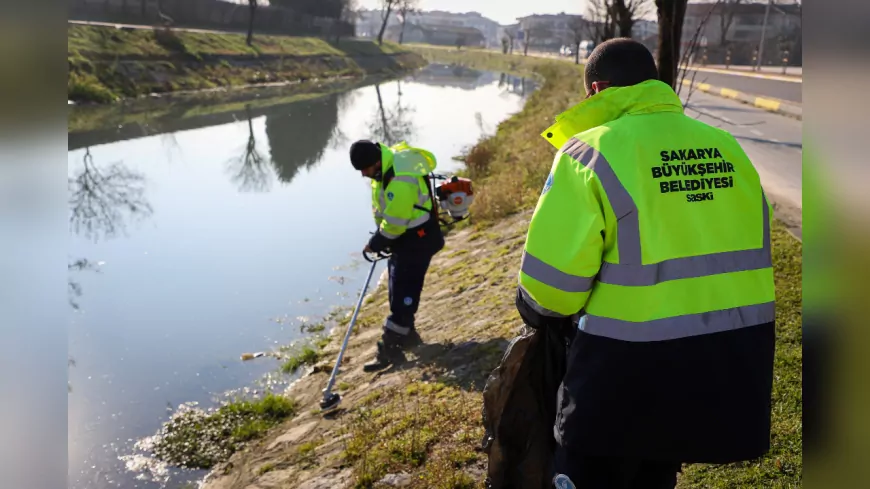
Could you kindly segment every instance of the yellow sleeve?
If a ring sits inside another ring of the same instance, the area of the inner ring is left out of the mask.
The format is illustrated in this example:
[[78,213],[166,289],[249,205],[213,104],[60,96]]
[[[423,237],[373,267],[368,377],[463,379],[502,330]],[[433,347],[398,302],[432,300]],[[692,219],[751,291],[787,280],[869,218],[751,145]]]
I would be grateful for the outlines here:
[[546,316],[568,316],[578,313],[585,305],[602,262],[605,224],[602,202],[603,189],[593,171],[585,167],[569,155],[560,151],[557,155],[531,220],[524,249],[519,279],[520,292],[527,303],[539,313]]

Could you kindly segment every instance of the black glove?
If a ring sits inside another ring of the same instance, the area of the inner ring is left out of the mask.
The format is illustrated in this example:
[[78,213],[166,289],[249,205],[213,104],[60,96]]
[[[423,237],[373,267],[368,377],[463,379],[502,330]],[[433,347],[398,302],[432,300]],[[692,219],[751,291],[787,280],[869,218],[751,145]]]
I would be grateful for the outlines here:
[[567,331],[573,328],[573,321],[572,317],[557,317],[542,315],[526,302],[519,287],[517,287],[516,301],[515,301],[518,312],[526,325],[534,329],[555,329],[559,331]]

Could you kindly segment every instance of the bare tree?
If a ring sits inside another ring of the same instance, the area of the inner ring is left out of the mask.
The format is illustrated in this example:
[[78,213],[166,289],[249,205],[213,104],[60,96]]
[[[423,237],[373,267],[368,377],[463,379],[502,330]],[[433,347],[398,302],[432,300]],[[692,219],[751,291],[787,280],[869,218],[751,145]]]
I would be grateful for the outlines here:
[[144,197],[144,176],[127,169],[122,163],[114,163],[101,169],[94,164],[89,148],[86,148],[82,169],[75,177],[68,179],[70,214],[69,222],[72,231],[95,241],[102,237],[113,237],[119,233],[124,233],[126,229],[125,218],[143,218],[152,214],[152,208]]
[[580,55],[579,54],[579,47],[584,38],[584,33],[588,30],[587,22],[581,16],[574,16],[567,26],[570,32],[571,39],[570,40],[574,52],[575,64],[579,64]]
[[336,23],[334,21],[335,31],[336,43],[340,42],[340,39],[342,35],[344,25],[352,25],[359,17],[359,8],[356,0],[341,0],[340,13]]
[[257,9],[258,5],[258,0],[248,0],[249,10],[249,22],[247,35],[246,42],[248,46],[251,46],[253,41],[253,34],[255,13]]
[[379,84],[375,84],[378,103],[377,117],[372,119],[373,123],[370,127],[371,138],[375,140],[381,141],[388,145],[392,145],[411,138],[415,132],[415,128],[413,124],[413,109],[402,104],[401,91],[399,91],[395,107],[391,108],[385,107]]
[[737,10],[742,2],[742,0],[727,0],[719,6],[720,35],[719,46],[725,47],[727,42],[727,36]]
[[612,14],[614,22],[618,28],[620,37],[632,37],[633,26],[638,18],[642,17],[649,12],[650,5],[648,0],[612,0]]
[[529,46],[533,41],[538,40],[544,39],[550,36],[551,32],[548,28],[542,25],[534,24],[528,30],[525,34],[524,51],[524,56],[527,55]]
[[[678,67],[678,76],[676,82],[675,91],[680,94],[686,78],[688,71],[690,71],[689,67],[700,45],[700,40],[712,14],[721,5],[724,0],[716,0],[716,3],[711,4],[704,17],[702,18],[689,41],[687,48],[683,52]],[[692,76],[689,84],[689,92],[686,99],[687,104],[695,89],[695,79],[698,73],[698,70],[692,70]]]
[[268,158],[264,157],[257,148],[257,141],[253,129],[250,105],[246,105],[245,109],[248,123],[249,137],[241,155],[228,160],[228,167],[232,175],[231,180],[237,184],[240,191],[245,192],[251,191],[256,192],[264,192],[270,189],[272,181],[271,167]]
[[658,67],[660,80],[677,90],[677,81],[683,24],[688,0],[655,0],[658,16],[659,31],[658,50]]
[[597,44],[616,37],[616,20],[614,14],[614,0],[589,0],[587,10],[587,19],[586,26],[587,32],[592,41]]
[[417,12],[418,0],[398,0],[397,10],[401,19],[401,28],[398,43],[402,44],[406,25],[409,15]]
[[506,38],[509,46],[508,54],[512,54],[514,49],[514,43],[517,33],[517,29],[513,27],[509,27],[505,29],[505,40]]
[[393,10],[398,4],[400,0],[380,0],[382,7],[382,24],[378,36],[378,44],[382,45],[383,41],[383,37],[391,14]]

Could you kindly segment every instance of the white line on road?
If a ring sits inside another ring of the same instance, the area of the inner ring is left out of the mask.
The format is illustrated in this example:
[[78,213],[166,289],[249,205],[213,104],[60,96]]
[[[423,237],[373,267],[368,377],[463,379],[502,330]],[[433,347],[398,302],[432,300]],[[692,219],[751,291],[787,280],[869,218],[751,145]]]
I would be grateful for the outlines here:
[[750,129],[750,132],[755,135],[758,136],[763,136],[763,133],[760,131],[756,129]]
[[733,121],[729,118],[725,116],[721,116],[720,118],[724,121],[733,124]]

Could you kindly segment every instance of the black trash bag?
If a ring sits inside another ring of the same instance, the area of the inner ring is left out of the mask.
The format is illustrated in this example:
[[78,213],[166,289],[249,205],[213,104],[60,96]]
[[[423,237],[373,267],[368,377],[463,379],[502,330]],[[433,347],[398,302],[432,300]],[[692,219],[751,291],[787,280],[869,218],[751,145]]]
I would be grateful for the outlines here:
[[483,421],[484,427],[483,450],[488,456],[488,470],[486,485],[487,489],[536,489],[551,488],[553,475],[552,460],[555,447],[554,424],[557,412],[558,389],[566,371],[567,355],[575,329],[570,320],[531,320],[518,296],[518,307],[526,325],[519,336],[511,341],[499,365],[488,378],[483,393]]

